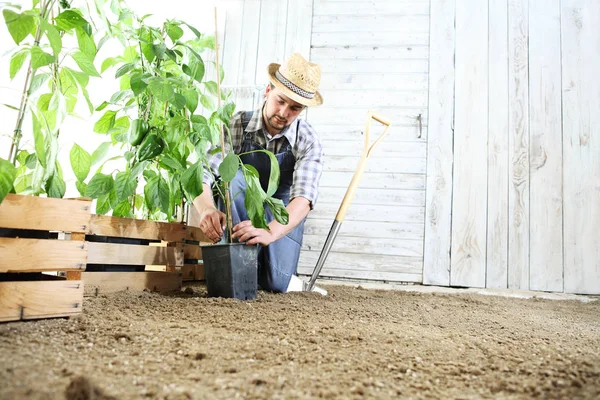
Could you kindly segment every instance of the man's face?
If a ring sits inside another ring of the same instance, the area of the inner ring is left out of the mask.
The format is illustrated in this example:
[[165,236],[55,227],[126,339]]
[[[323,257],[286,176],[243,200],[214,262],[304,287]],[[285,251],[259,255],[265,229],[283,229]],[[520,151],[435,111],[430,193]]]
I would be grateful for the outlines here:
[[263,119],[266,124],[266,127],[270,134],[274,134],[278,133],[293,122],[303,110],[304,106],[284,95],[282,91],[277,87],[271,88],[269,84],[266,89],[266,103],[263,112]]

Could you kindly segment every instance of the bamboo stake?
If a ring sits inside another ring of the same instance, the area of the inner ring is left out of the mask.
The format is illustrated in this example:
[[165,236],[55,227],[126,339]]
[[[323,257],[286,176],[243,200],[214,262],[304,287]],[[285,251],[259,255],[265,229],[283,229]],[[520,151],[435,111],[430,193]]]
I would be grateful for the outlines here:
[[[216,72],[217,77],[216,81],[217,85],[217,92],[218,100],[217,98],[218,110],[221,106],[220,75],[219,54],[219,50],[217,14],[217,7],[214,7],[215,33],[215,38]],[[228,182],[224,182],[225,192],[225,199],[227,224],[227,230],[229,234],[228,238],[228,242],[231,242],[232,232],[232,223],[231,210],[229,186]],[[225,148],[225,141],[222,121],[219,119],[220,136],[222,153],[223,161],[226,157]]]

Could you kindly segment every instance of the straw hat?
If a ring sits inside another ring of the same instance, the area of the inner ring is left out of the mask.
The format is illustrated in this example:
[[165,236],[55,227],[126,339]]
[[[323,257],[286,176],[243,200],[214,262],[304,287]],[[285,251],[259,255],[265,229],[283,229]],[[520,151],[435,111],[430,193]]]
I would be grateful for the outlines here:
[[321,76],[321,69],[319,65],[308,61],[298,53],[294,53],[282,64],[272,63],[267,67],[268,71],[270,82],[278,88],[282,90],[283,94],[295,101],[306,106],[318,106],[322,104],[323,100],[321,95],[317,90]]

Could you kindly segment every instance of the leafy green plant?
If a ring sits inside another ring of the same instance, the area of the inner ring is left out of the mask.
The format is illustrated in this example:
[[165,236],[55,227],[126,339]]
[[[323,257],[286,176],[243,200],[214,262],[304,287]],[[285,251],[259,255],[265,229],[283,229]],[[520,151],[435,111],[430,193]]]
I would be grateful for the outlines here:
[[[18,113],[7,160],[0,160],[0,202],[10,192],[39,195],[44,193],[51,197],[63,197],[66,189],[61,166],[57,160],[60,129],[65,117],[75,114],[75,107],[79,100],[84,99],[90,113],[94,113],[87,89],[90,78],[101,76],[93,65],[98,49],[103,44],[95,41],[92,24],[86,17],[84,8],[73,8],[68,1],[44,0],[34,0],[31,9],[21,11],[20,6],[12,4],[4,4],[3,15],[8,30],[17,47],[10,59],[10,79],[14,78],[26,64],[26,76],[20,106],[7,105]],[[26,149],[21,146],[23,123],[26,115],[31,115],[32,123],[33,148]],[[69,47],[68,42],[75,42]]]

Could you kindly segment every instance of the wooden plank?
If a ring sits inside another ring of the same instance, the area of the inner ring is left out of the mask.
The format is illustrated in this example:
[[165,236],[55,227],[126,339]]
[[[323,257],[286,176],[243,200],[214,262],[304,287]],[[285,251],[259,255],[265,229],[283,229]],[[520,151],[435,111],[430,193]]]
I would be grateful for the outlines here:
[[[331,251],[329,254],[325,263],[324,268],[333,269],[352,269],[358,271],[364,271],[376,273],[400,273],[421,274],[422,270],[422,257],[416,257],[362,254],[360,258],[353,254],[349,254]],[[300,265],[305,266],[315,266],[321,251],[317,251],[305,251],[301,253],[300,260]]]
[[[312,125],[317,126],[322,123],[333,123],[337,122],[347,125],[352,125],[356,127],[364,127],[367,114],[371,107],[367,105],[352,107],[346,107],[342,109],[337,108],[332,103],[328,105],[310,109],[308,120]],[[392,121],[392,124],[407,125],[418,127],[419,125],[418,118],[420,114],[423,122],[427,120],[427,107],[401,107],[397,106],[393,107],[381,107],[377,107],[377,111]]]
[[312,37],[312,46],[342,46],[354,43],[358,43],[362,46],[366,47],[383,46],[409,46],[428,45],[429,41],[429,34],[426,32],[399,32],[395,33],[374,31],[376,32],[354,32],[350,38],[347,32],[313,32]]
[[284,54],[285,48],[287,9],[287,2],[279,1],[275,1],[261,4],[260,13],[258,48],[256,66],[255,83],[261,85],[266,85],[269,81],[267,72],[267,68],[270,63],[281,63],[290,55]]
[[85,270],[88,248],[86,242],[81,242],[60,240],[5,238],[0,238],[0,272],[31,272],[54,271]]
[[185,244],[184,247],[184,257],[187,261],[187,259],[191,259],[202,260],[202,250],[200,246],[198,245],[189,244]]
[[452,227],[450,286],[485,287],[486,252],[487,192],[488,65],[488,6],[479,0],[457,1],[456,14],[456,50],[454,160],[453,181]]
[[0,321],[16,321],[20,320],[56,317],[66,317],[81,313],[84,289],[82,281],[52,280],[54,281],[28,281],[0,282]]
[[0,227],[5,228],[42,230],[50,230],[72,232],[85,232],[90,222],[91,204],[91,200],[72,200],[20,195],[12,194],[8,194],[5,198],[0,206]]
[[199,215],[194,207],[193,216],[189,225],[185,227],[185,239],[188,240],[202,242],[208,242],[209,240],[204,234],[199,227]]
[[356,32],[373,32],[373,31],[394,33],[395,32],[429,32],[429,15],[425,14],[421,15],[375,15],[356,14],[352,15],[316,15],[313,20],[313,32],[345,32],[354,34]]
[[[240,56],[242,49],[241,43],[243,19],[243,4],[245,1],[240,0],[226,5],[222,10],[219,10],[219,14],[224,14],[225,23],[218,28],[223,33],[223,39],[219,44],[223,52],[220,60],[220,64],[223,68],[225,72],[222,84],[225,86],[232,86],[238,84],[238,75],[240,60]],[[217,80],[213,69],[212,75],[208,76],[210,80]],[[232,101],[236,102],[235,92],[232,97]],[[214,34],[214,31],[210,34]]]
[[529,77],[530,193],[530,221],[529,290],[563,291],[563,242],[562,229],[563,225],[562,194],[562,132],[561,75],[560,0],[529,0]]
[[[320,89],[327,94],[327,90],[340,89],[358,90],[362,89],[375,90],[422,90],[427,91],[428,83],[428,78],[427,74],[421,73],[394,73],[390,72],[382,73],[338,73],[333,71],[323,70]],[[325,96],[324,105],[327,105],[327,100]]]
[[[363,221],[378,222],[423,224],[424,220],[424,207],[405,206],[405,207],[394,205],[361,205],[360,209],[351,207],[347,212],[345,221]],[[330,203],[318,201],[315,207],[309,214],[311,219],[323,219],[329,221],[333,221],[340,207],[340,203]]]
[[149,272],[86,272],[82,273],[85,286],[84,296],[88,296],[123,291],[142,291],[147,290],[157,292],[168,292],[179,291],[181,288],[181,272],[165,272],[151,271]]
[[[426,162],[425,158],[405,158],[392,156],[390,157],[380,157],[367,164],[364,172],[385,173],[396,173],[419,174],[424,174],[426,169]],[[355,171],[359,161],[360,157],[356,157],[350,156],[346,157],[340,156],[330,156],[324,155],[324,171],[351,172]]]
[[[355,194],[351,205],[386,205],[409,206],[425,206],[425,191],[419,190],[382,189],[372,189],[359,187]],[[341,203],[345,193],[345,191],[334,188],[320,186],[319,191],[319,199],[326,202]]]
[[432,0],[431,4],[430,79],[428,144],[425,230],[423,284],[450,286],[450,259],[452,207],[452,179],[454,119],[453,113],[454,95],[454,83],[455,13],[455,1]]
[[506,0],[490,0],[489,5],[489,44],[488,54],[489,60],[489,94],[488,147],[488,215],[486,288],[507,288],[508,254],[508,115],[508,29],[507,25],[508,13],[508,6]]
[[88,242],[88,264],[138,265],[162,265],[181,266],[184,262],[183,246],[171,247],[146,246],[123,244]]
[[[338,237],[346,236],[359,237],[370,237],[394,239],[411,239],[416,240],[423,239],[423,227],[422,223],[405,223],[401,224],[389,222],[354,221],[346,219],[341,228]],[[327,237],[334,219],[310,219],[306,221],[304,234],[309,235],[317,235]]]
[[510,0],[508,12],[509,50],[509,195],[508,260],[508,288],[529,290],[529,141],[528,58],[528,0]]
[[[358,129],[357,125],[348,125],[344,123],[333,125],[325,123],[320,123],[315,127],[320,135],[327,140],[351,141],[361,143],[364,141],[364,126]],[[391,126],[388,134],[385,139],[386,144],[400,142],[404,143],[409,142],[413,142],[426,143],[426,139],[428,134],[427,121],[424,121],[421,131],[418,125],[412,124],[407,126],[399,125],[395,125]]]
[[348,1],[339,2],[337,1],[329,1],[315,0],[314,11],[314,16],[323,15],[393,15],[397,16],[414,15],[428,15],[429,11],[429,2],[425,1],[400,1],[396,0]]
[[181,267],[182,281],[196,281],[205,280],[204,264],[186,264]]
[[[81,270],[77,271],[68,271],[66,272],[66,276],[67,280],[81,280]],[[78,233],[71,233],[70,238],[70,239],[74,241],[85,242],[85,233],[81,232],[76,232]],[[87,255],[86,257],[86,262],[87,260]]]
[[[363,174],[359,188],[384,189],[424,190],[425,190],[425,175],[419,174],[387,173],[378,173],[371,172]],[[353,172],[349,172],[325,171],[322,175],[320,185],[324,187],[330,187],[347,188],[354,174]]]
[[[426,91],[404,90],[395,91],[391,90],[378,90],[366,91],[358,89],[354,90],[327,90],[327,100],[330,104],[334,104],[338,107],[350,107],[363,106],[367,104],[373,108],[399,106],[412,108],[419,107],[426,107],[428,97]],[[365,63],[365,72],[369,70],[378,71],[384,70],[383,65],[379,63],[368,60],[360,60],[360,62],[356,61],[348,61],[338,62],[340,70],[349,69],[353,68],[357,65]],[[397,63],[398,70],[405,68],[412,68],[412,62],[404,60]],[[317,61],[324,68],[332,68],[329,70],[334,70],[334,63],[325,62],[321,62]],[[427,62],[416,61],[420,68],[427,69]]]
[[564,291],[569,293],[600,294],[600,247],[598,243],[600,222],[600,116],[598,112],[600,108],[600,82],[598,78],[600,67],[600,36],[598,32],[600,25],[600,3],[594,0],[577,1],[562,0],[561,23],[563,102],[564,212]]
[[236,106],[238,110],[250,110],[255,108],[262,102],[263,92],[256,89],[255,84],[255,76],[258,68],[265,70],[266,66],[257,65],[257,55],[259,42],[258,37],[261,26],[259,22],[260,18],[261,1],[249,1],[243,1],[243,21],[241,21],[241,46],[239,50],[239,65],[229,65],[228,68],[237,68],[237,85],[242,86],[236,90],[237,96]]
[[286,37],[284,49],[284,54],[289,55],[294,52],[298,52],[308,60],[311,60],[311,37],[313,25],[313,0],[296,0],[288,3],[286,26]]
[[182,241],[186,235],[185,225],[180,223],[170,223],[109,216],[99,215],[92,215],[90,225],[87,234],[116,237],[167,241],[169,242]]
[[415,46],[403,45],[405,46],[386,46],[366,47],[358,46],[354,44],[342,46],[312,47],[311,54],[313,60],[321,59],[334,60],[359,59],[366,59],[370,60],[383,59],[400,59],[404,60],[411,59],[429,59],[429,47],[425,45]]
[[[374,159],[384,156],[414,158],[426,158],[427,144],[421,141],[403,142],[388,142],[385,140],[382,144],[377,146],[371,153],[371,158]],[[364,138],[358,139],[353,141],[347,140],[335,140],[325,139],[321,141],[325,154],[333,156],[362,156],[364,145]],[[372,132],[371,142],[377,139],[378,135]]]
[[[349,254],[356,254],[360,256],[363,254],[401,256],[418,257],[423,257],[423,243],[422,239],[409,239],[369,237],[358,237],[338,236],[333,245],[332,250]],[[313,235],[304,235],[302,249],[308,251],[320,251],[323,247],[327,236]]]
[[[328,267],[324,267],[319,274],[319,278],[341,279],[355,281],[375,281],[380,283],[399,282],[422,283],[422,273],[406,273],[384,272],[378,272],[349,269],[333,269]],[[299,264],[298,269],[298,274],[300,275],[311,276],[314,269],[314,265],[307,265]]]

